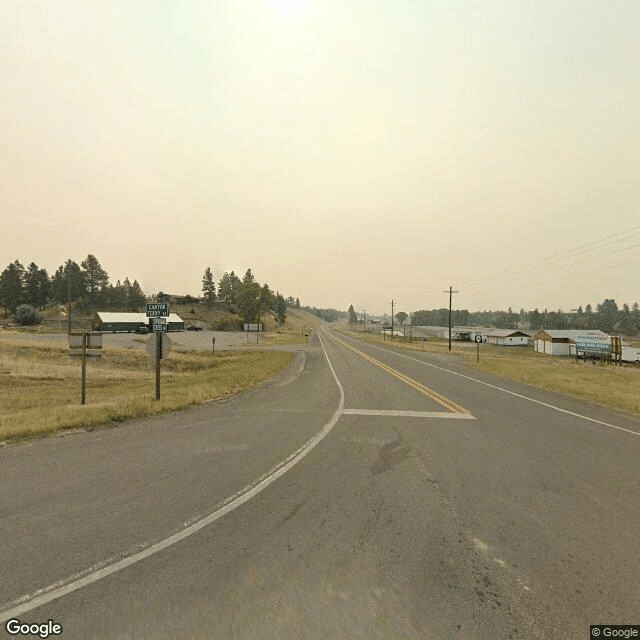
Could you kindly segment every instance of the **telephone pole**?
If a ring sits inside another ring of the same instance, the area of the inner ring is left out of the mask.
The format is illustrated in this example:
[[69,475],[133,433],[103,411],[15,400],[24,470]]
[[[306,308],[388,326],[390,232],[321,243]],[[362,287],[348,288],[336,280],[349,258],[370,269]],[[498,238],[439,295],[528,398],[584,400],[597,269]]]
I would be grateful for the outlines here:
[[391,318],[391,329],[392,331],[391,336],[391,340],[393,340],[394,332],[394,302],[392,299],[391,304],[391,311],[392,309]]
[[[451,345],[451,336],[452,330],[451,332],[452,308],[452,294],[460,292],[452,290],[452,286],[451,285],[448,291],[450,300],[449,301],[449,305],[448,328],[448,334],[449,338],[448,345],[448,349],[450,352],[452,348]],[[445,289],[444,293],[448,293]]]
[[68,333],[72,332],[71,331],[71,277],[70,268],[71,260],[69,259],[66,264],[67,270],[67,299],[68,305],[67,303],[68,326]]

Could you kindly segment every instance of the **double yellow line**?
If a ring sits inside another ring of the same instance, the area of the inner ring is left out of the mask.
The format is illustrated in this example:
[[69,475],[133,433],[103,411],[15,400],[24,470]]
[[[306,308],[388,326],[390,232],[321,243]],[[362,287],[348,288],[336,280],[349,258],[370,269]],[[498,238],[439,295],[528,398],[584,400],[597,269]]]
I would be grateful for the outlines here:
[[454,413],[461,414],[471,414],[468,410],[415,380],[409,377],[387,365],[373,358],[340,339],[330,333],[332,338],[358,355],[369,362],[379,367],[411,387],[430,398],[445,408]]

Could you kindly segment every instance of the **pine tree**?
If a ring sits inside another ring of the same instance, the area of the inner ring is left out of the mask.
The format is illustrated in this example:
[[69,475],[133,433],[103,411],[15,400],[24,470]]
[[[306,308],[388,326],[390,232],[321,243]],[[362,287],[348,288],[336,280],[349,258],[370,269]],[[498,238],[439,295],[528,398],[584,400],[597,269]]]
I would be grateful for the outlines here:
[[39,276],[40,270],[34,262],[31,262],[28,267],[24,275],[24,302],[35,307],[39,305],[40,295],[40,291]]
[[286,314],[287,304],[283,296],[278,292],[275,299],[275,308],[276,318],[279,324],[284,324],[286,320]]
[[204,300],[207,305],[208,310],[211,310],[212,305],[216,298],[216,290],[212,272],[209,266],[205,270],[202,280],[202,289]]
[[21,263],[17,259],[9,265],[0,275],[0,301],[5,308],[5,316],[7,311],[13,313],[21,302],[23,297],[24,287],[24,276],[25,270]]

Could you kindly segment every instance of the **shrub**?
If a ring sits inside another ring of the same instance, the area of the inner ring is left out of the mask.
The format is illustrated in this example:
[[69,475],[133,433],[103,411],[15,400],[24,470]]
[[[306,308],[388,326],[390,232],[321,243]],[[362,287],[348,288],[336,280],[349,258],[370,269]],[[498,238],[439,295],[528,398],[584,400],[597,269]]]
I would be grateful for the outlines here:
[[16,316],[16,323],[22,326],[39,324],[40,320],[40,317],[33,306],[25,304],[17,306],[15,317]]
[[226,317],[223,317],[218,320],[216,328],[217,331],[242,331],[244,327],[244,324],[242,320],[238,320]]

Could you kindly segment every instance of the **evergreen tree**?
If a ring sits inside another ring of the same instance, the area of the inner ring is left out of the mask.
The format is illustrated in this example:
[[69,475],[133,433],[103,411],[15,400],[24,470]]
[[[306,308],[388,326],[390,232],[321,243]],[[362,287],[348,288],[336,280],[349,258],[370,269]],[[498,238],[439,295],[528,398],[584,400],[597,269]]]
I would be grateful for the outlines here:
[[31,262],[28,267],[24,275],[24,293],[23,300],[28,304],[34,307],[34,308],[39,305],[40,297],[40,289],[39,276],[40,270],[34,262]]
[[109,283],[108,275],[94,255],[89,254],[81,264],[84,290],[82,298],[84,302],[85,311],[90,306],[94,306]]
[[233,289],[230,274],[225,272],[219,282],[218,287],[218,295],[220,299],[227,302],[231,302],[233,298]]
[[270,309],[273,307],[275,301],[275,297],[273,292],[266,283],[260,289],[259,311],[259,315],[262,316]]
[[23,297],[24,287],[24,277],[25,271],[23,265],[16,259],[13,263],[9,264],[5,270],[0,275],[0,301],[5,308],[5,315],[9,312],[13,313],[21,302]]
[[137,280],[134,280],[130,287],[129,296],[129,307],[132,311],[139,312],[143,309],[146,303],[146,297],[143,292],[140,285]]
[[349,324],[356,324],[357,322],[357,315],[354,308],[352,304],[349,307],[348,311],[349,315]]
[[210,267],[206,267],[202,280],[202,287],[203,297],[204,301],[207,305],[208,310],[211,310],[212,305],[216,298],[216,289],[212,273]]
[[278,292],[275,299],[275,308],[276,318],[279,324],[284,324],[286,320],[286,314],[287,304],[283,296]]

